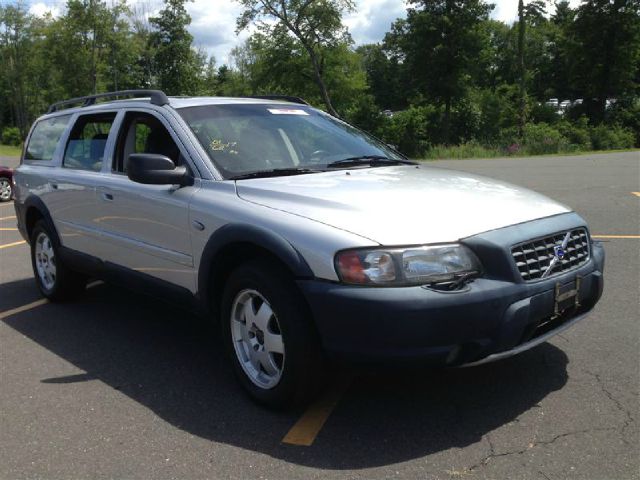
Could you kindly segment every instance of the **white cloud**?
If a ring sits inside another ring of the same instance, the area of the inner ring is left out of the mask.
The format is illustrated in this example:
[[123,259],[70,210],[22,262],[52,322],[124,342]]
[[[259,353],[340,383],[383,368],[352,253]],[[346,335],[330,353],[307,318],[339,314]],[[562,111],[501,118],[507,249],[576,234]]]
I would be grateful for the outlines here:
[[41,17],[45,16],[47,13],[51,13],[55,17],[59,16],[61,12],[59,7],[54,4],[42,2],[38,2],[32,4],[29,9],[29,13],[36,16]]
[[389,31],[392,23],[398,18],[405,16],[407,7],[403,0],[359,0],[356,11],[346,16],[344,22],[347,26],[356,44],[373,43],[381,41],[384,37],[385,33]]
[[[491,15],[495,19],[500,20],[506,23],[512,23],[517,19],[518,13],[518,0],[494,0],[489,2],[495,4],[495,8]],[[575,8],[581,3],[581,0],[569,0],[572,7]],[[548,11],[553,11],[553,8],[548,8]]]
[[189,29],[193,36],[196,47],[205,49],[210,54],[214,55],[218,65],[229,62],[229,54],[232,48],[243,42],[249,35],[243,31],[238,37],[235,33],[236,21],[241,9],[238,4],[229,0],[198,0],[187,4],[187,9],[192,19]]

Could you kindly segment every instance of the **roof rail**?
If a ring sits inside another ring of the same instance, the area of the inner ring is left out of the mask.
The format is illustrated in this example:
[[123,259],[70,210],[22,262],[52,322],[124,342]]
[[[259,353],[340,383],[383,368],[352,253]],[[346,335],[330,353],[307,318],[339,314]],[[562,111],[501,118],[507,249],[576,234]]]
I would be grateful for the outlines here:
[[252,96],[248,96],[244,98],[250,98],[270,100],[282,100],[286,101],[306,105],[310,105],[305,100],[301,98],[296,96],[280,95],[256,95]]
[[94,105],[97,99],[125,97],[134,97],[149,96],[152,104],[162,106],[168,104],[169,100],[165,93],[159,90],[151,90],[141,89],[139,90],[127,90],[104,93],[75,98],[55,103],[48,108],[47,113],[52,113],[60,110],[60,107],[63,107],[81,103],[83,107]]

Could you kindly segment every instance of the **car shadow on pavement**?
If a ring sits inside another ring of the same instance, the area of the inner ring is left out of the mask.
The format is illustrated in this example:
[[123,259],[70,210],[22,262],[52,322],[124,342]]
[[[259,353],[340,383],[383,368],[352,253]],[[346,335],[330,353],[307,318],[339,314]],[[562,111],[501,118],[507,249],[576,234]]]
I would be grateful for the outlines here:
[[[151,298],[137,295],[113,286],[100,285],[87,291],[83,298],[73,303],[47,305],[6,318],[3,322],[53,353],[81,369],[85,373],[40,379],[51,387],[51,396],[68,384],[97,379],[144,406],[175,427],[202,438],[258,452],[293,463],[318,468],[342,470],[382,466],[422,457],[437,452],[478,442],[485,434],[516,419],[539,404],[550,393],[563,387],[567,380],[567,357],[560,349],[547,344],[508,360],[476,368],[435,370],[426,369],[367,371],[357,373],[350,387],[312,447],[300,447],[282,444],[281,440],[302,412],[274,412],[253,404],[242,392],[224,358],[217,339],[197,318],[184,311]],[[33,292],[32,279],[0,285],[0,299],[9,292]]]

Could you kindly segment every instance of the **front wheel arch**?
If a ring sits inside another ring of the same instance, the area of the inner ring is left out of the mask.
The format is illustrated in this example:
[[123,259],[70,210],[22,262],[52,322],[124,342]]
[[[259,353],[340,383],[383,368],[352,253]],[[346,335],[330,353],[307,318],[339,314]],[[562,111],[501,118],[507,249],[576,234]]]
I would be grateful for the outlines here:
[[309,278],[314,278],[312,270],[299,252],[285,239],[276,233],[264,228],[246,224],[228,224],[216,231],[209,239],[203,251],[198,272],[198,297],[206,309],[218,316],[220,302],[225,281],[234,269],[246,262],[258,258],[266,259],[278,265],[294,279]]

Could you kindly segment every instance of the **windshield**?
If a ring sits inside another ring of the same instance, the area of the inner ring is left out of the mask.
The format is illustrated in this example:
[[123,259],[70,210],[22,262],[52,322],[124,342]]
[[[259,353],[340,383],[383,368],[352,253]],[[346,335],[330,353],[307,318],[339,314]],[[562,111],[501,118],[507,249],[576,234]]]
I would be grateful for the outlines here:
[[337,161],[362,157],[387,158],[394,160],[402,160],[401,156],[381,142],[325,113],[303,105],[273,104],[238,104],[232,105],[213,105],[183,108],[178,111],[189,125],[214,164],[225,178],[232,178],[255,172],[291,171],[298,170],[303,173],[322,170]]

